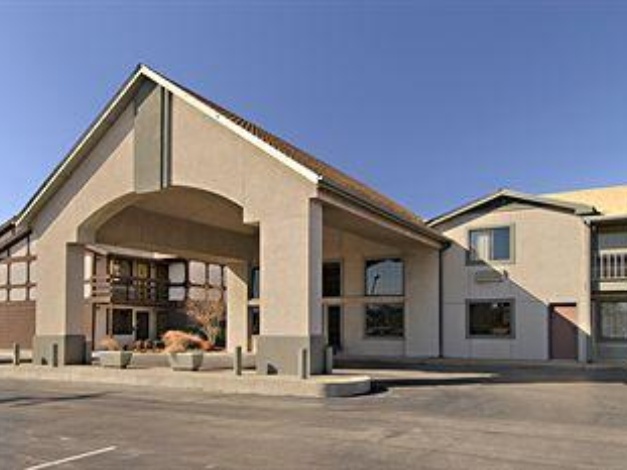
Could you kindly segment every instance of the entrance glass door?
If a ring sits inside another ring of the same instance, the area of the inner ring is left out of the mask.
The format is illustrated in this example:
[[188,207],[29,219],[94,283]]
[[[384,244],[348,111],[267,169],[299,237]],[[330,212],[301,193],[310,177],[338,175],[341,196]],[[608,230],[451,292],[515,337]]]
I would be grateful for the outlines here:
[[135,332],[136,340],[145,340],[149,339],[150,335],[149,328],[149,321],[150,313],[146,311],[136,311],[136,325]]
[[331,346],[335,353],[342,350],[342,308],[338,305],[327,306],[327,334],[329,346]]

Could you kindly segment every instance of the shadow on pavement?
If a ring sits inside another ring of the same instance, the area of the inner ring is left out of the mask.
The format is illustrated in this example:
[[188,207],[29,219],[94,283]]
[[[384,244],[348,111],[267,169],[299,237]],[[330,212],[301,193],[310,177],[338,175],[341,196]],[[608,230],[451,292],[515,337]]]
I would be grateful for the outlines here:
[[602,383],[627,384],[627,368],[613,366],[609,367],[595,366],[589,368],[576,365],[559,365],[479,364],[454,364],[432,363],[395,364],[391,363],[342,361],[337,367],[350,371],[361,371],[372,376],[374,392],[382,392],[389,389],[419,387],[512,384],[555,384]]
[[102,392],[103,393],[78,394],[42,397],[26,396],[0,397],[0,406],[7,405],[10,407],[20,407],[35,406],[45,404],[86,400],[103,397],[109,394]]

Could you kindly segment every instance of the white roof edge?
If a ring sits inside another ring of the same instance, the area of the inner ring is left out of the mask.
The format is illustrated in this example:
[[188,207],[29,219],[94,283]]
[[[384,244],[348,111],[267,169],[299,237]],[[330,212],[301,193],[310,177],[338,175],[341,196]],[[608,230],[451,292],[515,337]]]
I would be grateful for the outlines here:
[[537,204],[556,207],[573,211],[574,215],[587,215],[597,212],[593,206],[554,199],[542,196],[537,196],[508,189],[500,189],[500,190],[470,202],[457,208],[428,220],[427,224],[432,227],[438,225],[475,209],[493,200],[503,197],[507,197]]
[[93,135],[95,131],[109,116],[116,106],[128,91],[135,83],[142,74],[142,70],[139,66],[136,71],[132,74],[123,87],[108,105],[99,117],[90,127],[79,141],[61,163],[54,171],[52,175],[37,192],[34,197],[21,212],[16,219],[16,225],[21,225],[25,219],[27,219],[32,211],[38,204],[44,196],[56,182],[60,175],[72,164],[84,145]]
[[93,124],[88,129],[80,140],[65,158],[18,216],[15,221],[16,225],[20,225],[29,218],[34,208],[38,205],[80,153],[86,143],[94,134],[97,129],[105,122],[122,99],[141,77],[145,77],[164,87],[175,95],[218,123],[235,133],[270,156],[276,159],[313,183],[317,183],[323,178],[313,171],[289,157],[232,121],[208,105],[181,88],[177,85],[144,64],[140,64]]

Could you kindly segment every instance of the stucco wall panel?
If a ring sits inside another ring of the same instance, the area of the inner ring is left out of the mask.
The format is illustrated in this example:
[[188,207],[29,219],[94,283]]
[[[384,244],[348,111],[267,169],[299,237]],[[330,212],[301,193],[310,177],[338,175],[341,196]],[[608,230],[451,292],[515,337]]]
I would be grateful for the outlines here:
[[[513,206],[489,212],[466,214],[438,228],[455,243],[444,254],[444,283],[443,287],[445,355],[453,357],[481,357],[519,359],[548,359],[548,308],[551,303],[573,302],[578,304],[580,336],[580,359],[585,359],[587,338],[590,330],[589,253],[589,230],[581,218],[567,213],[542,208]],[[514,299],[516,314],[516,339],[466,339],[466,301],[473,299]],[[471,229],[510,225],[514,238],[514,260],[510,263],[492,263],[483,266],[467,265],[468,233]],[[477,282],[477,273],[492,271],[502,274],[502,282]]]

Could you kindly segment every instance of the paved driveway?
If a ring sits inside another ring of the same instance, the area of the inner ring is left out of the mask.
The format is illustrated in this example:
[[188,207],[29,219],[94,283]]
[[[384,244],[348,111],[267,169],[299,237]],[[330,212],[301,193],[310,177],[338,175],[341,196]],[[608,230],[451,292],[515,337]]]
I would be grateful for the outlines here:
[[403,370],[393,369],[372,371],[379,380],[379,394],[349,399],[315,400],[234,396],[211,396],[195,393],[156,392],[148,389],[55,384],[40,382],[0,382],[0,469],[50,468],[71,469],[343,469],[627,469],[627,392],[625,371],[595,369],[587,371],[566,367],[494,367],[429,365]]

